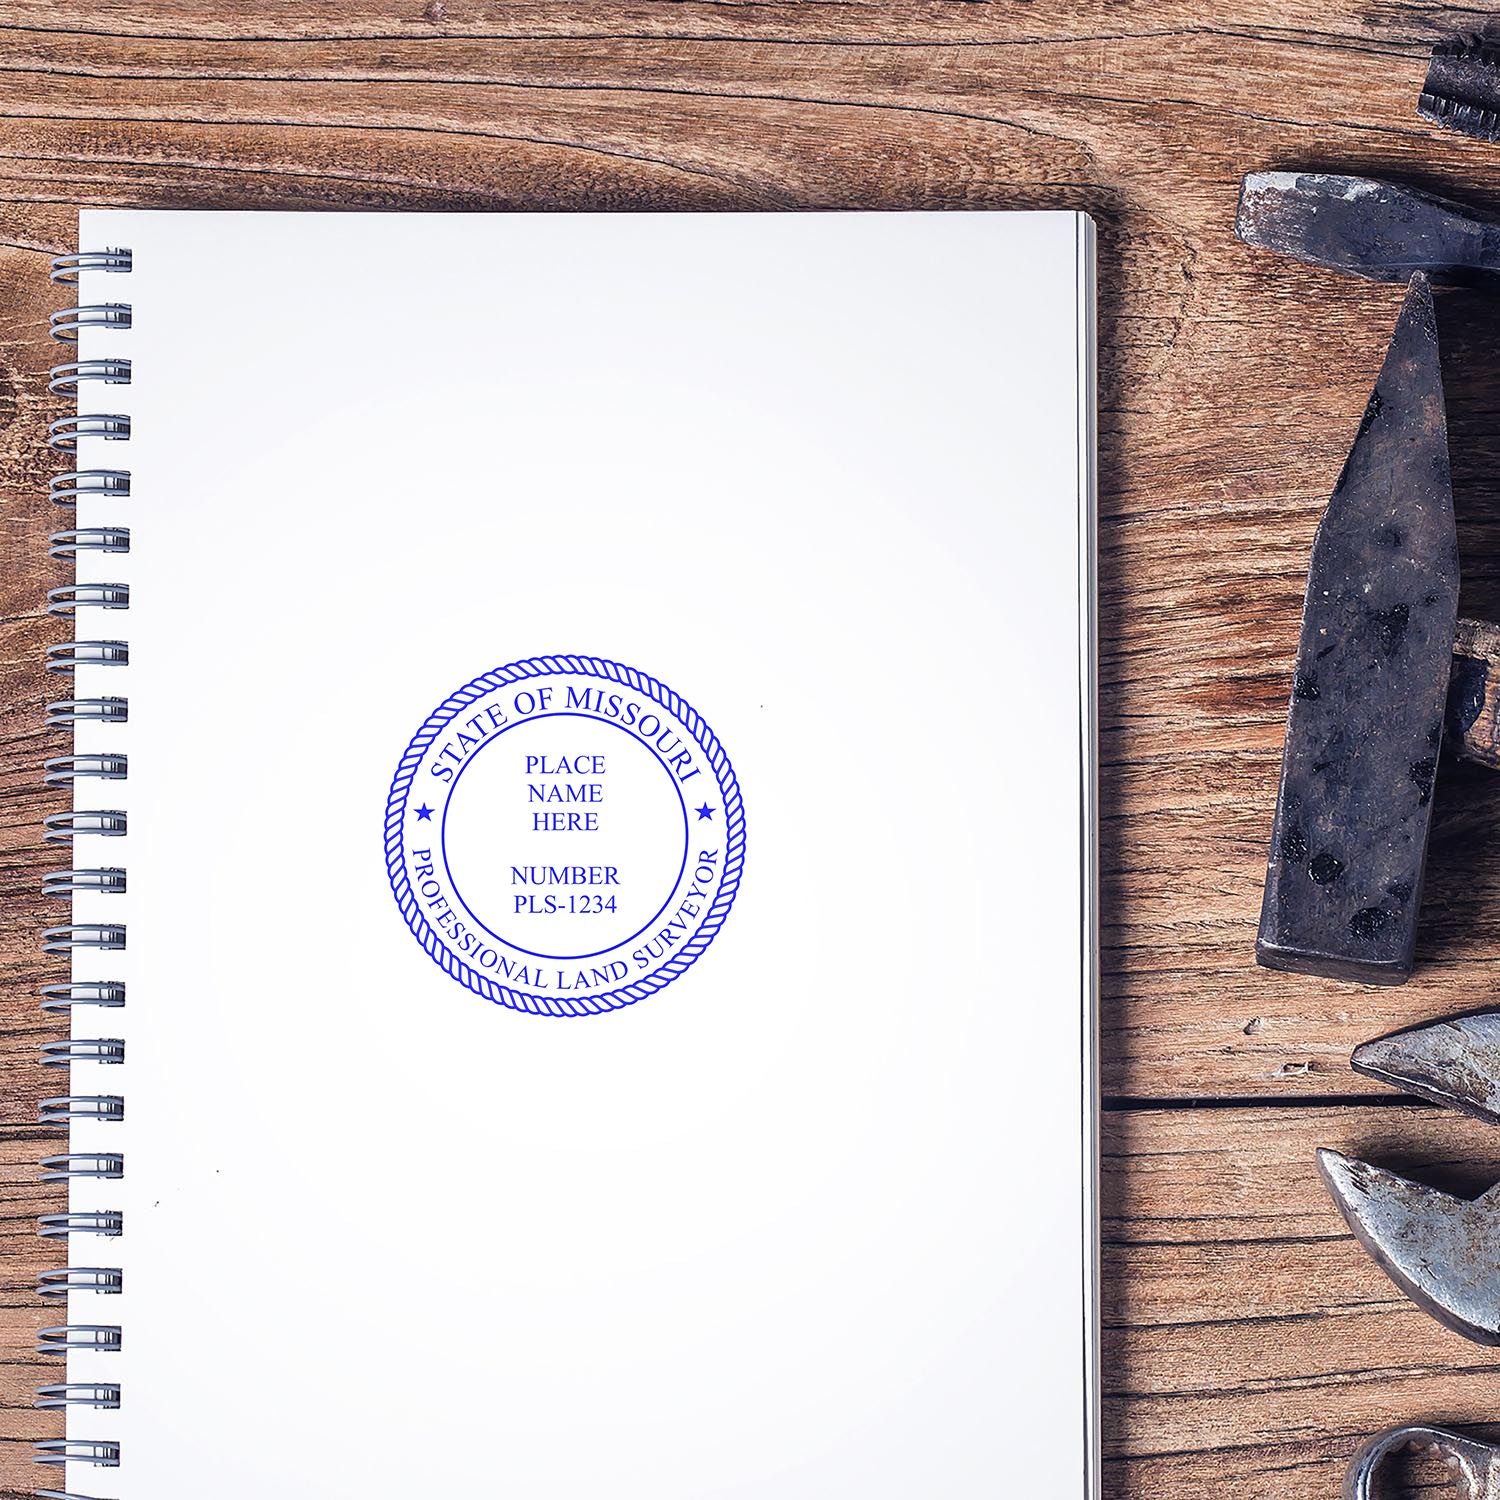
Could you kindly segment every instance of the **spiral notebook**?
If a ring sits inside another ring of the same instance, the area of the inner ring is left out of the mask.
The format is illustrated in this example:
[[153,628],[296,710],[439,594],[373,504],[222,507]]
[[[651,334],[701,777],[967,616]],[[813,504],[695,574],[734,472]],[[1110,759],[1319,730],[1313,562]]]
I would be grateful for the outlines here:
[[52,605],[77,637],[54,648],[52,785],[72,787],[72,810],[48,817],[60,911],[44,945],[72,963],[43,1001],[73,1029],[47,1056],[71,1072],[43,1108],[60,1137],[45,1170],[69,1195],[40,1225],[59,1253],[41,1345],[59,1364],[40,1401],[66,1414],[38,1449],[45,1492],[114,1500],[367,1500],[452,1493],[524,1500],[879,1500],[1096,1493],[1093,325],[1093,226],[1077,214],[364,215],[88,211],[56,275],[77,303],[56,315],[60,524]]

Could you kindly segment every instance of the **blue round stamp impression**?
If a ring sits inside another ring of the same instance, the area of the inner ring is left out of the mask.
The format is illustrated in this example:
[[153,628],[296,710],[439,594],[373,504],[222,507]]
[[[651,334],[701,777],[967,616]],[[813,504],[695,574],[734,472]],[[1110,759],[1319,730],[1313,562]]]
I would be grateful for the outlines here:
[[468,683],[435,708],[409,743],[390,786],[385,822],[387,869],[399,911],[429,957],[455,980],[494,1003],[535,1014],[577,1016],[615,1010],[651,995],[684,974],[713,942],[735,898],[744,865],[745,823],[739,787],[730,760],[705,719],[672,689],[635,668],[592,656],[547,656],[511,663]]

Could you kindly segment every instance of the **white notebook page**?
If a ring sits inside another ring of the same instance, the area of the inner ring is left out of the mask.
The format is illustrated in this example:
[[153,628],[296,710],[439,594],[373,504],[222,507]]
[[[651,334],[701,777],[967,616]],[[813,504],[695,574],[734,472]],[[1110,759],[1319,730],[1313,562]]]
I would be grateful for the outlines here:
[[[80,409],[130,414],[130,442],[83,441],[79,466],[129,469],[132,495],[83,504],[78,525],[129,525],[130,555],[84,554],[80,578],[130,583],[129,613],[81,615],[79,636],[129,638],[129,668],[80,672],[77,692],[128,694],[130,723],[82,731],[77,748],[129,752],[127,781],[80,783],[75,805],[128,809],[129,838],[76,844],[74,864],[127,867],[128,893],[77,899],[75,921],[125,921],[127,951],[77,955],[75,976],[127,980],[125,1009],[75,1013],[75,1035],[126,1038],[123,1067],[75,1067],[72,1092],[122,1094],[125,1122],[76,1127],[73,1150],[122,1149],[124,1180],[74,1185],[75,1209],[122,1208],[119,1239],[74,1238],[73,1262],[123,1268],[122,1296],[73,1295],[70,1321],[121,1325],[122,1351],[73,1357],[70,1379],[120,1381],[120,1410],[71,1414],[70,1433],[122,1443],[117,1471],[69,1464],[68,1490],[129,1500],[496,1495],[521,1500],[894,1500],[1090,1494],[1093,1464],[1092,721],[1092,225],[1078,215],[402,216],[85,212],[80,245],[132,249],[129,275],[85,274],[80,301],[130,303],[133,327],[85,333],[80,358],[130,357],[130,386],[85,386]],[[512,677],[474,701],[512,721],[438,726],[454,776],[423,762],[393,804],[402,753],[452,694],[502,667],[559,657],[633,668],[636,725],[536,719]],[[457,970],[548,1000],[575,979],[602,1014],[541,1016],[483,993]],[[716,925],[685,968],[636,954],[686,905],[682,938],[713,900]],[[387,815],[414,894],[431,847],[443,896],[398,906],[387,861]],[[591,826],[536,826],[531,787],[557,786]],[[535,895],[623,901],[613,912],[517,907]],[[658,692],[679,706],[653,751],[639,728]],[[675,881],[709,856],[701,902]],[[738,887],[724,891],[738,793]]]

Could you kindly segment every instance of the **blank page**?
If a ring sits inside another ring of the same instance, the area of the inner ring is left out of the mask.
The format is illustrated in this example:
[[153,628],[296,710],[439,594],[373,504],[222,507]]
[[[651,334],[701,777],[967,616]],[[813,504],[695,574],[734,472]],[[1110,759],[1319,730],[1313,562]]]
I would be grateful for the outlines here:
[[129,1500],[498,1495],[517,1500],[891,1500],[1088,1495],[1093,1480],[1092,225],[1079,214],[319,215],[87,211],[80,244],[130,248],[130,273],[86,272],[80,300],[131,306],[130,328],[86,330],[79,357],[131,359],[129,385],[85,384],[80,408],[130,416],[129,442],[84,439],[78,466],[129,472],[130,491],[85,499],[78,525],[129,528],[129,552],[85,551],[79,577],[130,585],[129,612],[80,614],[80,636],[129,639],[130,665],[80,671],[77,693],[127,695],[130,721],[80,731],[80,750],[129,754],[126,780],[79,782],[76,806],[128,811],[129,837],[75,844],[74,863],[126,868],[127,893],[77,897],[75,920],[125,923],[126,950],[79,952],[75,977],[126,982],[124,1009],[76,1011],[75,1034],[124,1038],[125,1065],[75,1067],[72,1092],[122,1096],[125,1120],[77,1125],[73,1150],[121,1150],[124,1178],[74,1184],[73,1208],[124,1212],[118,1238],[73,1237],[74,1263],[122,1268],[122,1295],[74,1294],[70,1321],[120,1326],[121,1351],[74,1355],[69,1378],[120,1382],[119,1410],[72,1412],[72,1435],[120,1441],[118,1470],[69,1464],[68,1490]]

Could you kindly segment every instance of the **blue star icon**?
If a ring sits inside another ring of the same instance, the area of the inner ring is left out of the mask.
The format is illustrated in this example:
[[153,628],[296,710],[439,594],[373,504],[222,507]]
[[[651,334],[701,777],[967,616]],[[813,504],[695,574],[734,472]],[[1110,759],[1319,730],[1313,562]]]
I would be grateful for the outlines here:
[[696,809],[699,820],[711,819],[715,809],[705,804]]
[[432,818],[433,809],[424,804],[416,809],[416,814],[419,821],[428,821]]

